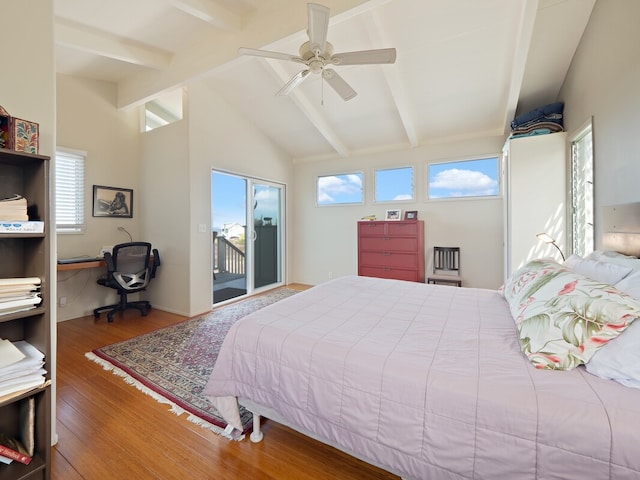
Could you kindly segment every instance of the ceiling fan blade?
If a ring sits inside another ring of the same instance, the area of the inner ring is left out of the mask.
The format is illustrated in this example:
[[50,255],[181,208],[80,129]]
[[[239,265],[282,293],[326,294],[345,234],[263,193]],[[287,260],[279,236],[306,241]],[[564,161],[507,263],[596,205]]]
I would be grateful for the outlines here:
[[324,69],[322,73],[323,77],[332,88],[342,97],[344,101],[348,101],[357,95],[357,92],[340,76],[332,69]]
[[308,32],[310,48],[313,53],[317,47],[321,53],[324,53],[328,29],[330,14],[330,9],[322,5],[312,3],[308,3]]
[[395,48],[386,48],[388,49],[366,50],[361,51],[338,53],[331,56],[330,63],[336,65],[352,65],[375,64],[391,64],[395,63],[396,57],[396,52]]
[[311,70],[307,69],[299,72],[288,81],[276,94],[276,96],[283,96],[287,95],[295,88],[300,85],[308,76]]
[[304,59],[296,55],[282,53],[256,49],[242,47],[238,49],[238,53],[242,55],[248,55],[269,58],[298,62],[299,63],[306,63]]

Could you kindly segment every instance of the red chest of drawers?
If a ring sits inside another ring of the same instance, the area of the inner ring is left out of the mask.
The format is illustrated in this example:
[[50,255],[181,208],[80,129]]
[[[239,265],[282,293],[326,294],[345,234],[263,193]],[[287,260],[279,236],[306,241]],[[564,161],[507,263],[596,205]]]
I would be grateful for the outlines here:
[[424,252],[424,223],[421,219],[411,221],[364,221],[358,222],[358,275],[420,282],[424,282],[425,277]]

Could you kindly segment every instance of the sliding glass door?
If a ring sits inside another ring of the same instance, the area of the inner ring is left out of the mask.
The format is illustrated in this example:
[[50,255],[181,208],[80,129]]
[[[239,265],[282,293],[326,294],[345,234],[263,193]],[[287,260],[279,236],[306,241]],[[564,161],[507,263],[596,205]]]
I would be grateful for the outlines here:
[[282,284],[284,223],[283,213],[284,197],[284,185],[218,171],[212,171],[212,198],[213,304],[218,303]]
[[282,241],[282,186],[260,182],[253,182],[253,232],[252,236],[253,242],[253,284],[255,288],[263,287],[274,284],[281,283],[282,279],[281,261]]

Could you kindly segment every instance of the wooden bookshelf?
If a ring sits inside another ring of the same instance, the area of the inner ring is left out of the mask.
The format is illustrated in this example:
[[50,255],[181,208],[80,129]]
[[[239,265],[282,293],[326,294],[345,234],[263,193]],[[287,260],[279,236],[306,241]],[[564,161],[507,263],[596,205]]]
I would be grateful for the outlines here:
[[0,315],[0,338],[14,342],[25,340],[45,355],[46,385],[27,392],[22,392],[0,398],[0,431],[16,438],[20,437],[20,404],[32,396],[35,401],[35,417],[34,428],[35,448],[33,458],[28,466],[15,461],[8,465],[0,464],[0,480],[15,480],[50,479],[51,417],[51,390],[50,384],[51,360],[51,333],[49,295],[50,282],[49,273],[50,264],[49,219],[49,157],[4,149],[0,149],[0,199],[17,193],[27,198],[30,220],[44,221],[44,233],[0,233],[0,278],[27,277],[39,277],[41,281],[40,289],[42,301],[35,309]]

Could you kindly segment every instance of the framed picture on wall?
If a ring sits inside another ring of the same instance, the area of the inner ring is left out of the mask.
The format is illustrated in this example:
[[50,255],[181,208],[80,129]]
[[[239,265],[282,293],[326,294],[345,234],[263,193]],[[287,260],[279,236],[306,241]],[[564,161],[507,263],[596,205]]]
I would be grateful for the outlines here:
[[395,209],[391,210],[386,210],[385,220],[401,220],[401,210],[399,209]]
[[113,187],[98,185],[93,185],[93,217],[105,217],[132,218],[133,206],[133,189]]

